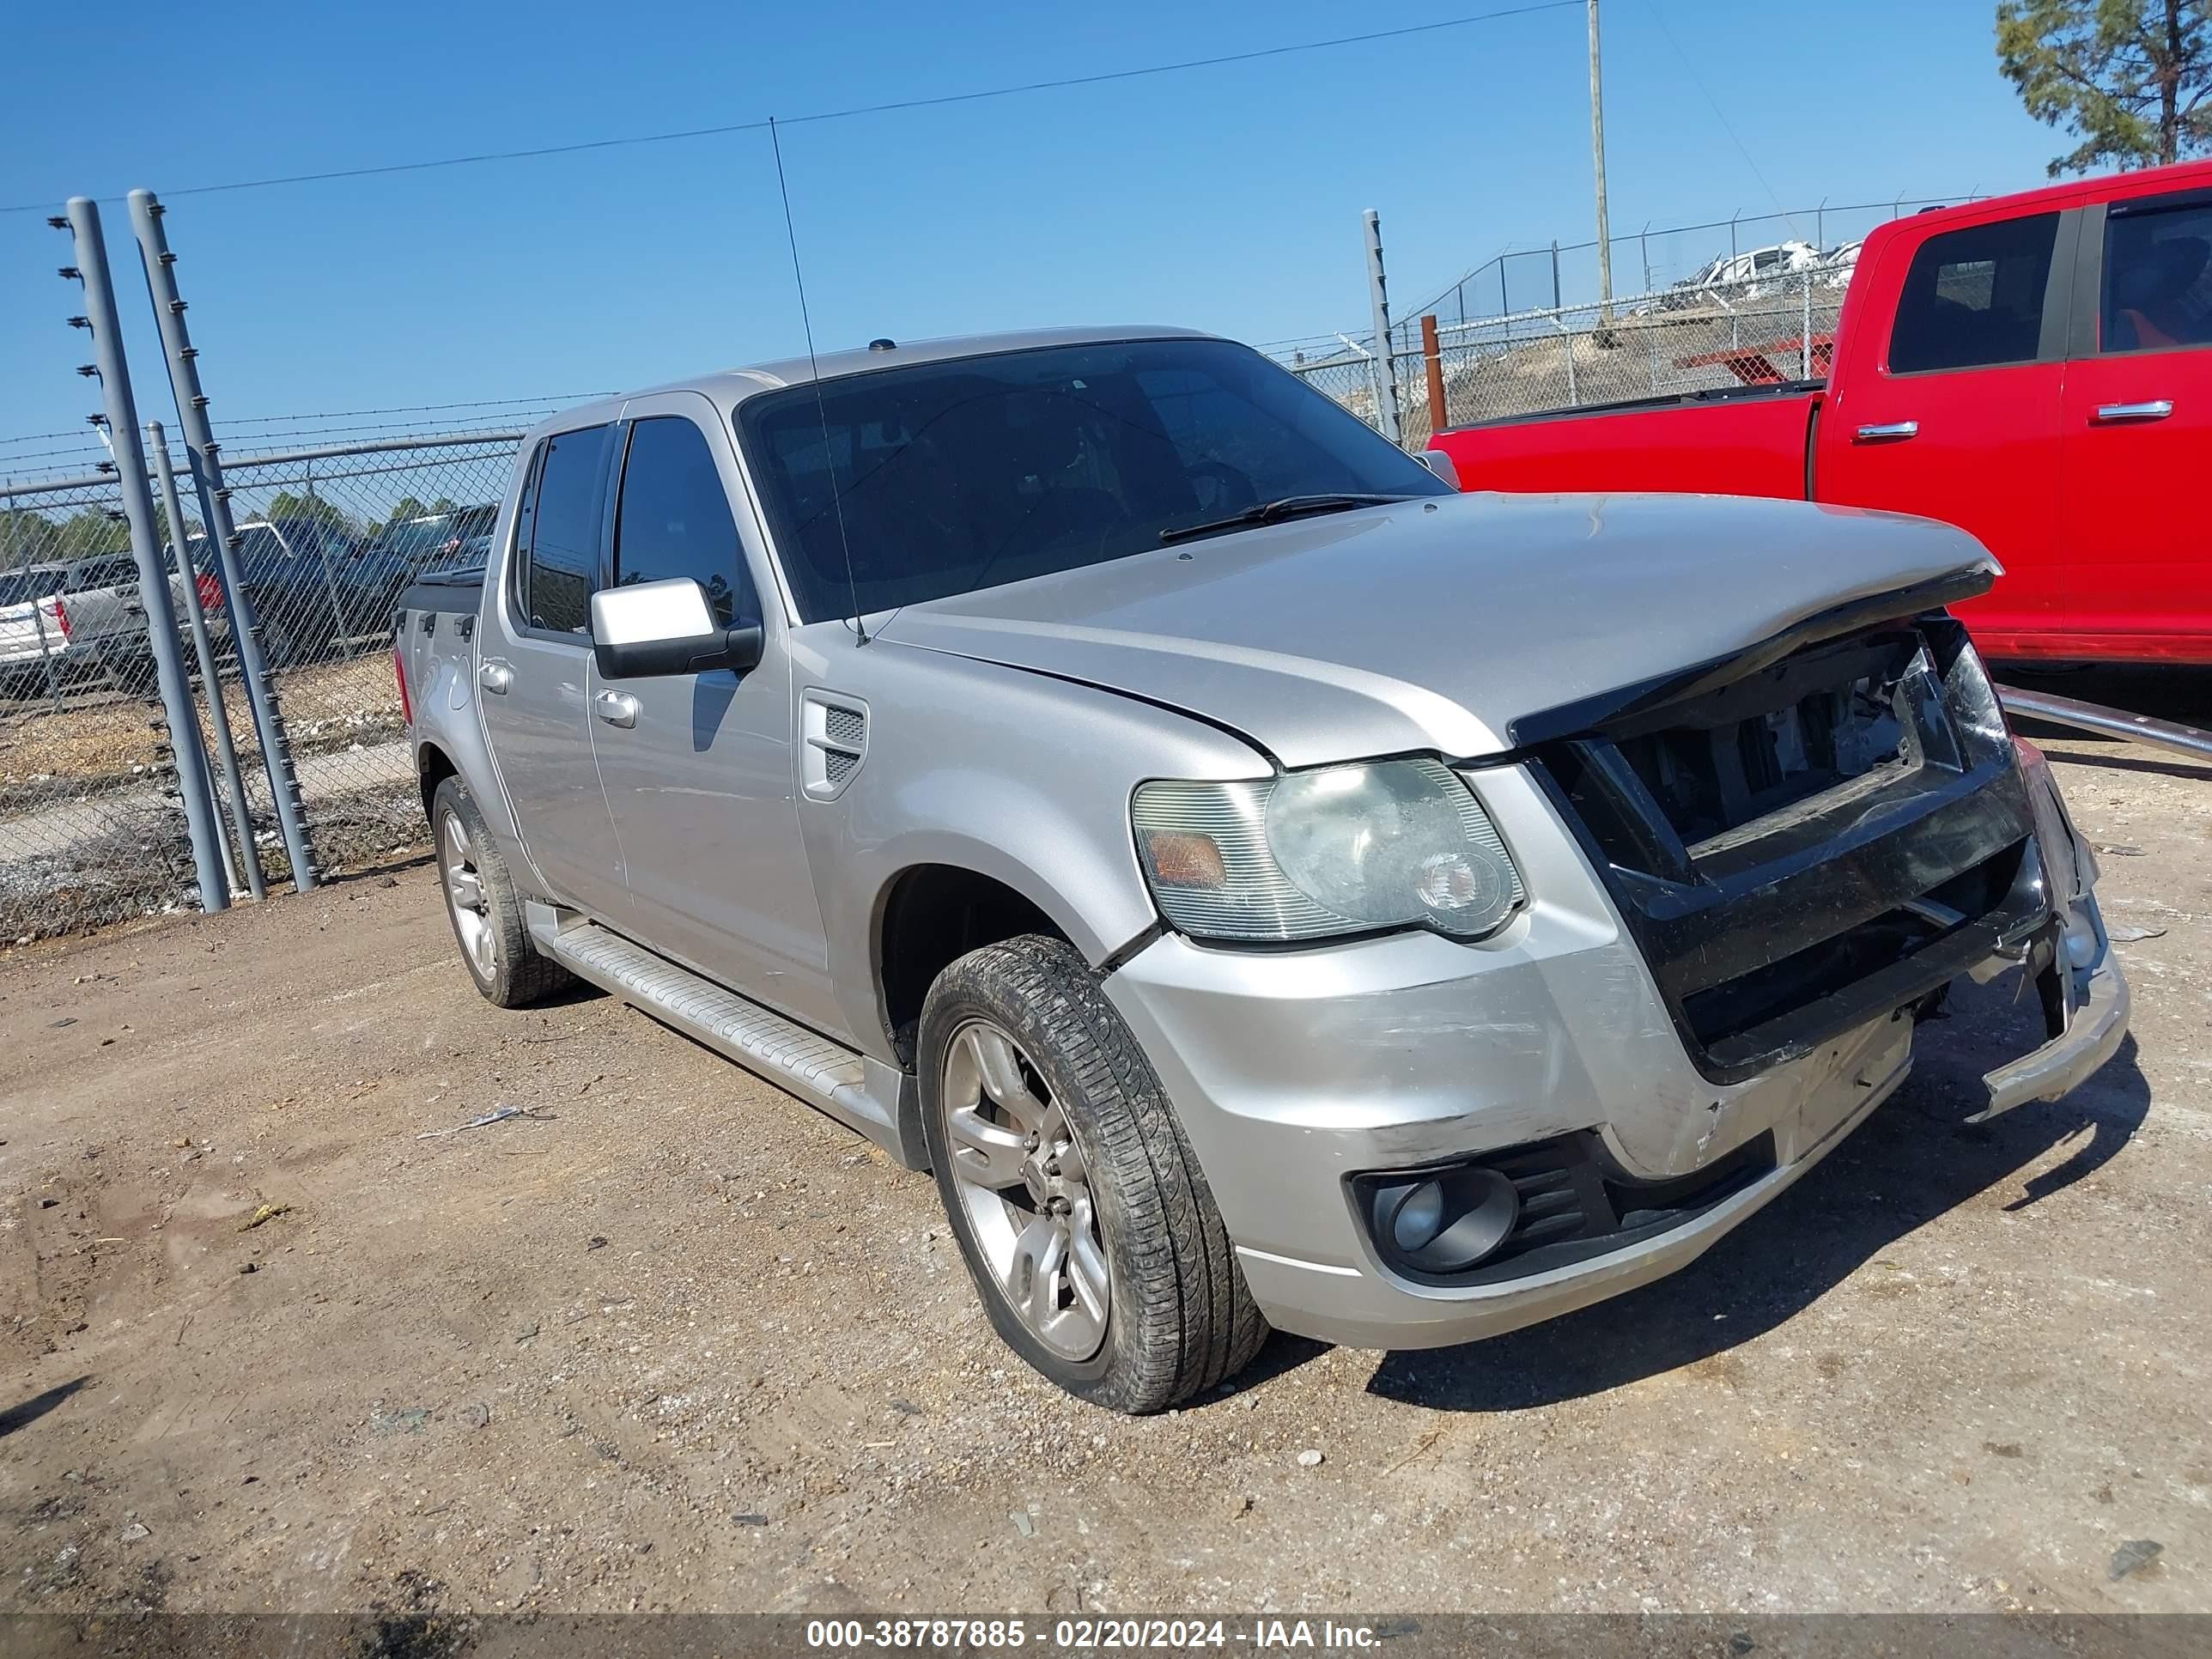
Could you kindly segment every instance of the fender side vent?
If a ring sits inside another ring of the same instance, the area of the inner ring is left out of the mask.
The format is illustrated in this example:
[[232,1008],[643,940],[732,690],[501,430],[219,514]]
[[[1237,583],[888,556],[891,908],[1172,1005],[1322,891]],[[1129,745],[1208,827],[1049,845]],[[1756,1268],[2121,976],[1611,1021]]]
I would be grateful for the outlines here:
[[806,796],[817,799],[831,799],[840,794],[863,763],[867,748],[868,710],[859,700],[833,700],[832,694],[810,689],[802,694],[801,753],[802,787]]

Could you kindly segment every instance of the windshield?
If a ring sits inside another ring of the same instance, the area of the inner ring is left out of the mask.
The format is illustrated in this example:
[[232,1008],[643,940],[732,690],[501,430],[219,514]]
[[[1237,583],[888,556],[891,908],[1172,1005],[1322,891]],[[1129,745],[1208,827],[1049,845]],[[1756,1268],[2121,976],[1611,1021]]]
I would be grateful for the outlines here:
[[380,550],[394,554],[410,555],[430,550],[451,539],[455,532],[450,515],[441,514],[432,517],[409,520],[391,527],[383,537]]
[[737,411],[742,436],[803,620],[819,621],[864,612],[952,595],[1159,549],[1162,534],[1288,496],[1326,494],[1449,495],[1450,488],[1355,416],[1246,347],[1218,340],[1177,339],[1039,349],[882,370],[836,379],[806,386],[745,401]]

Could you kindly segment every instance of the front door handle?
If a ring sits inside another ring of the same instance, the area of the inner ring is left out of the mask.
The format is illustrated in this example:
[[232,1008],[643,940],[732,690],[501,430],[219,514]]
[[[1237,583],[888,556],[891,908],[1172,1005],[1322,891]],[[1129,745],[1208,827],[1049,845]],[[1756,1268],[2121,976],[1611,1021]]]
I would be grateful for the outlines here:
[[594,711],[598,718],[607,724],[622,728],[633,728],[636,724],[641,705],[636,697],[628,693],[612,690],[602,690],[594,697]]
[[477,673],[478,683],[488,693],[504,695],[510,690],[513,682],[513,668],[506,661],[496,659],[487,659],[480,665]]
[[1856,428],[1856,438],[1858,442],[1891,442],[1906,441],[1917,436],[1919,428],[1917,421],[1906,421],[1863,425]]
[[2100,405],[2094,412],[2097,423],[2123,423],[2151,422],[2168,418],[2173,413],[2173,404],[2169,398],[2129,403],[2118,403]]

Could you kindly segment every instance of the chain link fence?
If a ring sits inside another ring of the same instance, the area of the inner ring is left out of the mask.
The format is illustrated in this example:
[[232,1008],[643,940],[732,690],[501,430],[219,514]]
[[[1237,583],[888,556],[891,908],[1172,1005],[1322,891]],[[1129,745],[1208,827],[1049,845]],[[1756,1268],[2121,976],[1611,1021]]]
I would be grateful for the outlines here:
[[[528,410],[505,408],[502,424],[457,431],[404,430],[334,443],[300,443],[301,428],[265,428],[224,457],[239,578],[255,611],[316,866],[325,874],[411,854],[422,833],[391,659],[391,617],[397,595],[420,574],[482,560]],[[191,904],[195,872],[117,479],[99,451],[35,452],[43,476],[0,485],[0,943],[21,941]],[[166,513],[159,514],[174,598],[189,579],[203,600],[210,647],[258,860],[271,881],[289,877],[215,561],[187,482],[181,480],[187,572],[179,569]],[[211,762],[219,748],[204,677],[194,669],[195,708]],[[234,782],[211,764],[230,834]],[[227,848],[235,887],[242,855]]]
[[[1568,306],[1437,327],[1434,366],[1443,392],[1441,418],[1431,410],[1431,354],[1419,343],[1392,353],[1402,443],[1422,448],[1434,430],[1488,420],[1648,397],[1663,397],[1744,385],[1778,384],[1826,376],[1849,271],[1818,268],[1690,293],[1674,289],[1598,305]],[[1292,372],[1371,423],[1378,422],[1378,362],[1366,344],[1348,342],[1334,358],[1288,363]]]

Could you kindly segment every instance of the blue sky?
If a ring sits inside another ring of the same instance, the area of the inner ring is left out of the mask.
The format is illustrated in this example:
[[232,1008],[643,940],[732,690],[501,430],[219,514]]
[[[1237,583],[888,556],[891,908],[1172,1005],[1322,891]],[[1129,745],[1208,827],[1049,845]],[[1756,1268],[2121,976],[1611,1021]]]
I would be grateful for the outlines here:
[[[1391,41],[1113,83],[791,128],[784,145],[819,344],[1070,322],[1186,322],[1260,342],[1364,326],[1360,210],[1381,210],[1395,296],[1409,304],[1504,246],[1586,240],[1592,224],[1583,15],[1579,6]],[[1413,0],[1388,10],[1337,0],[1188,3],[744,5],[226,4],[185,29],[182,12],[119,0],[97,11],[26,0],[9,21],[10,96],[0,114],[0,205],[95,197],[737,121],[1228,53],[1468,15],[1511,0]],[[171,200],[169,228],[217,421],[634,386],[800,349],[801,331],[766,135],[748,133],[684,143]],[[2063,143],[2027,119],[1996,70],[1990,0],[1858,0],[1844,8],[1748,0],[1604,0],[1608,151],[1615,231],[1802,205],[2028,187]],[[64,325],[78,296],[53,275],[69,245],[35,213],[0,215],[0,438],[82,428],[96,393],[73,373],[87,343]],[[134,248],[120,203],[105,209],[143,416],[169,413]]]

